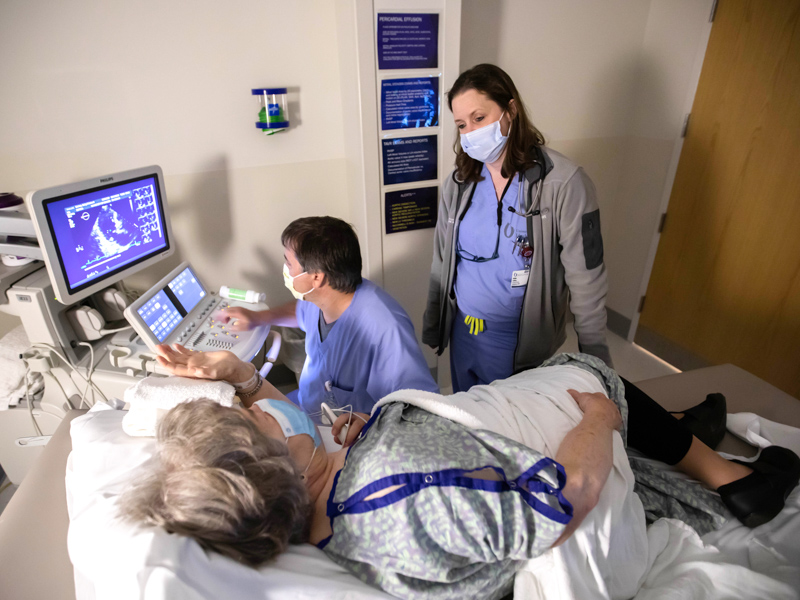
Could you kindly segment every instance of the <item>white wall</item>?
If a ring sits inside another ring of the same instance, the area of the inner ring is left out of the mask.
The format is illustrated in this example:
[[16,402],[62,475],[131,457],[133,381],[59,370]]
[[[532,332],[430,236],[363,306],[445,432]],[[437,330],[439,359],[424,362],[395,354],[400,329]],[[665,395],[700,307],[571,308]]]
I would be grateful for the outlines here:
[[[136,2],[5,0],[0,5],[0,141],[0,191],[25,191],[154,163],[162,165],[178,248],[212,287],[223,284],[264,289],[271,304],[291,299],[282,284],[280,232],[291,219],[310,214],[330,214],[350,220],[352,212],[343,165],[342,113],[335,6],[330,0],[282,1],[246,0],[224,3],[208,0],[140,0]],[[255,129],[258,107],[250,89],[259,87],[289,87],[291,130],[268,138]],[[154,281],[168,266],[147,274],[142,283]]]
[[[112,3],[89,0],[55,3],[38,0],[4,0],[0,7],[0,188],[4,191],[24,191],[152,163],[163,166],[175,232],[182,255],[190,259],[211,286],[226,284],[264,289],[271,305],[290,298],[281,284],[280,230],[292,219],[307,214],[332,214],[355,222],[365,248],[367,273],[379,279],[386,264],[392,270],[402,256],[383,257],[382,238],[364,214],[365,192],[348,157],[343,111],[366,110],[351,89],[363,74],[362,65],[347,73],[340,60],[351,61],[353,40],[338,37],[355,15],[342,9],[361,5],[360,0],[281,2],[274,0],[241,0],[225,5],[209,0]],[[609,0],[601,3],[578,0],[462,0],[460,70],[481,62],[495,62],[510,72],[549,143],[585,166],[599,190],[610,282],[608,307],[627,318],[634,317],[647,259],[688,98],[690,102],[704,48],[711,0]],[[251,87],[289,86],[293,126],[289,132],[266,138],[255,130],[256,106]],[[133,283],[149,284],[177,260]],[[442,120],[446,129],[450,112],[444,106]]]
[[629,320],[636,314],[642,280],[646,271],[648,254],[659,217],[662,197],[686,110],[690,105],[698,73],[694,67],[704,54],[711,0],[609,0],[604,2],[528,0],[463,0],[462,13],[461,70],[482,62],[492,62],[504,68],[513,78],[535,121],[551,145],[583,166],[595,182],[599,197],[609,279],[608,307]]

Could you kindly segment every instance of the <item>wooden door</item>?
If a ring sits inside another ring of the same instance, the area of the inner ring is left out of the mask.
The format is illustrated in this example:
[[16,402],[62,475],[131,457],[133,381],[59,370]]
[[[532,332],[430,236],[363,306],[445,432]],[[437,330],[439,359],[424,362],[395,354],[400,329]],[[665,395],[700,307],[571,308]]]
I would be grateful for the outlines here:
[[800,399],[800,0],[719,0],[692,112],[647,293],[639,325],[711,364],[734,363]]

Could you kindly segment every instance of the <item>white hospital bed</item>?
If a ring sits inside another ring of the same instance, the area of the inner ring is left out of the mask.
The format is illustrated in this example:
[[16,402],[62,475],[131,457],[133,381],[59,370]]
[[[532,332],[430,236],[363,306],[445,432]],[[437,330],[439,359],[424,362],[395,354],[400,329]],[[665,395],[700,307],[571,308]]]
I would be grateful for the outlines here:
[[[62,598],[72,600],[76,598],[74,572],[67,553],[67,531],[69,523],[67,513],[64,480],[67,459],[71,446],[69,422],[83,411],[71,411],[0,517],[0,597],[20,600],[46,598],[56,600]],[[752,412],[771,420],[800,428],[800,402],[756,377],[732,365],[722,365],[636,383],[639,387],[670,410],[680,410],[701,402],[709,392],[721,392],[727,396],[729,413]],[[719,449],[732,454],[752,456],[756,449],[728,434]],[[326,596],[322,587],[320,597]],[[376,589],[375,597],[382,597]],[[334,569],[329,575],[337,576]]]

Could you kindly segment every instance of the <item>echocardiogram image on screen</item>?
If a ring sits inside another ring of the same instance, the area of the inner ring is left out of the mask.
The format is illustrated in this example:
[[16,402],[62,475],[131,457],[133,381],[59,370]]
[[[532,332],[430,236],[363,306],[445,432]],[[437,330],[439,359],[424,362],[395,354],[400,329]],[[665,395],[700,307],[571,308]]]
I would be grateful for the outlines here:
[[163,210],[158,183],[153,175],[45,202],[46,213],[64,274],[71,292],[147,258],[170,247],[163,227]]

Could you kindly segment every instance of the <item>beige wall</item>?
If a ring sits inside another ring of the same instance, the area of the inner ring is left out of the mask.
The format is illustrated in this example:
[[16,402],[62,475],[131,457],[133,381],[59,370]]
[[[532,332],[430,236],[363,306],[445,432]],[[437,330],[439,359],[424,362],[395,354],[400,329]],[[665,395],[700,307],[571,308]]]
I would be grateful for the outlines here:
[[494,62],[507,70],[516,83],[535,121],[552,146],[585,167],[598,189],[610,286],[607,305],[630,320],[635,316],[642,280],[648,267],[648,257],[673,156],[696,83],[695,65],[704,52],[711,0],[617,0],[604,2],[528,0],[463,0],[461,62],[462,70],[481,62]]
[[[351,212],[343,166],[342,113],[335,9],[333,1],[238,0],[229,4],[209,0],[113,2],[81,0],[66,3],[8,0],[0,4],[0,141],[0,191],[25,191],[155,163],[163,167],[178,248],[212,287],[224,284],[263,289],[272,303],[290,299],[281,279],[280,231],[291,219],[307,214],[333,214],[350,220]],[[257,104],[250,91],[253,87],[289,87],[291,130],[268,138],[256,130]],[[159,273],[157,269],[144,276],[145,283],[155,280]]]
[[[271,304],[290,298],[278,279],[282,256],[277,237],[284,224],[299,215],[328,213],[354,221],[365,244],[381,253],[381,242],[362,217],[364,198],[349,166],[342,103],[353,81],[339,60],[349,60],[351,40],[340,40],[343,1],[239,0],[226,6],[212,0],[122,3],[80,0],[66,4],[11,0],[0,4],[0,141],[0,185],[4,191],[24,191],[156,162],[163,167],[181,257],[189,258],[211,286],[226,284],[264,289]],[[488,60],[504,66],[516,81],[535,119],[554,147],[584,165],[599,189],[610,281],[608,306],[629,319],[634,316],[660,209],[685,110],[690,104],[698,58],[702,56],[711,0],[611,0],[604,2],[528,0],[462,1],[460,69]],[[249,88],[261,86],[290,87],[292,130],[268,138],[255,131],[256,105]],[[380,278],[382,266],[392,270],[403,258],[394,253],[374,270],[367,251],[367,268]],[[133,281],[144,286],[160,275],[167,265]]]

